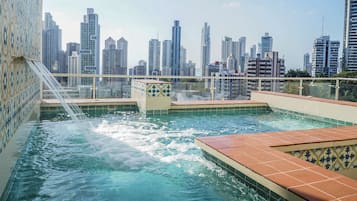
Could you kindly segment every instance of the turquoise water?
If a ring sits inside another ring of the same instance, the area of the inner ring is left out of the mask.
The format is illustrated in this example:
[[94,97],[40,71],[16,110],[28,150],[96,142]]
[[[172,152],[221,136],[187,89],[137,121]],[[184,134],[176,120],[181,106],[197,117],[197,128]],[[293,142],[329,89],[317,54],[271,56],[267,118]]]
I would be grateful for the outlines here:
[[192,201],[207,200],[217,201],[224,200],[264,200],[263,198],[216,165],[203,157],[201,150],[194,145],[194,138],[202,136],[213,136],[230,134],[317,128],[335,126],[330,124],[294,116],[271,112],[263,114],[239,114],[189,113],[147,117],[133,112],[124,112],[116,114],[94,117],[84,122],[78,123],[66,120],[62,121],[55,121],[43,120],[36,125],[36,130],[30,137],[15,170],[9,186],[7,200],[121,200],[125,201],[176,200],[188,200]]

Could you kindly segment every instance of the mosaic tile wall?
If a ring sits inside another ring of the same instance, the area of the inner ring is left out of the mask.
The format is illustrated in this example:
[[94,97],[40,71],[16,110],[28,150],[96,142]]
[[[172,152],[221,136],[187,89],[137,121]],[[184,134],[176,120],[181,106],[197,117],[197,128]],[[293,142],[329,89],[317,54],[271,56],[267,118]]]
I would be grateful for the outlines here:
[[42,13],[42,0],[0,0],[0,90],[0,155],[14,134],[19,127],[32,113],[39,99],[39,80],[29,68],[24,61],[14,60],[14,58],[22,56],[40,61],[41,57]]
[[323,148],[319,148],[307,150],[301,150],[289,152],[289,154],[301,159],[320,166],[326,169],[336,171],[341,171],[347,169],[357,168],[357,145],[346,145],[344,146],[340,146]]

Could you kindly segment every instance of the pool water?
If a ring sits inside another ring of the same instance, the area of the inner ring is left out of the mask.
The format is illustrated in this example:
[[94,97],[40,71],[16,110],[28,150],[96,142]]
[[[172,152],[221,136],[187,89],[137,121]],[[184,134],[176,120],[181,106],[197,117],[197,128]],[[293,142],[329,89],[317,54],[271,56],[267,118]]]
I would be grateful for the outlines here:
[[7,200],[121,200],[126,201],[173,200],[212,200],[216,201],[225,200],[265,200],[255,192],[244,185],[231,175],[203,157],[202,153],[194,143],[194,138],[202,136],[212,136],[232,134],[331,127],[335,125],[305,118],[279,113],[269,112],[260,114],[194,113],[180,113],[158,116],[145,116],[132,112],[121,112],[121,113],[90,118],[80,123],[67,120],[43,120],[37,124],[35,130],[30,137],[9,183]]

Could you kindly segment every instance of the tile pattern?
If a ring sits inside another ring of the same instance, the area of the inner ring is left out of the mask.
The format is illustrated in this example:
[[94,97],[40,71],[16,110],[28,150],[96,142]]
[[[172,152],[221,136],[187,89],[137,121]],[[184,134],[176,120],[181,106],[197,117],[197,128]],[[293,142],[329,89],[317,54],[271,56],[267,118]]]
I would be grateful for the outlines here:
[[[135,105],[93,105],[89,106],[79,105],[80,109],[88,116],[95,117],[97,117],[108,114],[115,114],[123,112],[138,112],[138,107]],[[51,107],[41,106],[41,110],[40,117],[43,120],[47,120],[55,118],[66,118],[66,113],[63,107]]]
[[305,150],[299,150],[288,152],[290,154],[296,157],[309,162],[320,166],[326,169],[335,171],[339,171],[352,168],[357,168],[357,145],[347,145],[345,146],[338,146],[334,147],[320,148]]
[[41,44],[42,22],[42,0],[0,0],[0,84],[0,153],[4,150],[9,141],[18,128],[27,118],[32,112],[39,99],[39,82],[34,73],[27,67],[25,63],[21,63],[13,60],[14,57],[22,56],[37,60],[41,60]]
[[134,89],[136,91],[140,91],[142,96],[146,94],[147,97],[170,97],[171,95],[171,85],[170,83],[155,81],[154,80],[149,82],[150,81],[144,80],[134,80],[132,83],[132,89]]
[[166,97],[170,97],[171,91],[171,85],[169,84],[147,84],[146,86],[147,96],[152,97],[161,97],[159,96]]

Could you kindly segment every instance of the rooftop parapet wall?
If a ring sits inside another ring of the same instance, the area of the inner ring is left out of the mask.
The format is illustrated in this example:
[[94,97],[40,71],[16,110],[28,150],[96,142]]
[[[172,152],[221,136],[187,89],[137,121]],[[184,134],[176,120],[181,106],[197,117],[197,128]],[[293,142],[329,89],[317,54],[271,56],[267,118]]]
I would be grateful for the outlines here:
[[265,102],[272,108],[277,108],[297,112],[313,115],[325,118],[329,118],[353,123],[357,125],[357,103],[354,102],[340,101],[318,98],[306,96],[301,96],[289,94],[280,93],[272,92],[255,92],[257,91],[251,93],[251,100]]

